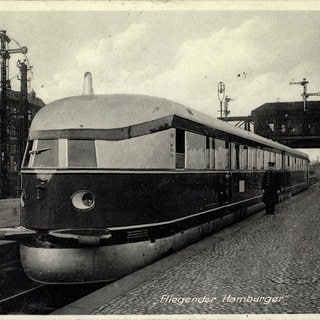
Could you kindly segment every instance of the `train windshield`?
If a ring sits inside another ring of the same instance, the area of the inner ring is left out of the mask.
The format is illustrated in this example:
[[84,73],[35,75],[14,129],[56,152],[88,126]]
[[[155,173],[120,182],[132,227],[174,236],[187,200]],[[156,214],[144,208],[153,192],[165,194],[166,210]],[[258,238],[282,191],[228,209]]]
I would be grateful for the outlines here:
[[68,167],[73,168],[96,168],[97,166],[95,144],[95,140],[49,139],[39,140],[29,141],[25,155],[23,165],[23,167],[36,168],[64,168]]
[[[24,166],[31,167],[58,167],[58,140],[34,140],[32,145],[30,141],[24,163]],[[28,149],[31,148],[31,150]]]

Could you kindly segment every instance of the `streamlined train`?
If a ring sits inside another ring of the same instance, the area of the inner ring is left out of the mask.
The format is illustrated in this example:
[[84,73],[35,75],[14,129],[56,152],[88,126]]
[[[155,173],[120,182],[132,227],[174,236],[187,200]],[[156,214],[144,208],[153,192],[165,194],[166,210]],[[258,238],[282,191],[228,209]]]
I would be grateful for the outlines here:
[[263,209],[261,185],[262,176],[270,160],[276,163],[277,174],[281,177],[281,200],[307,188],[308,184],[308,155],[266,139],[172,101],[151,96],[122,94],[96,95],[91,94],[66,98],[50,103],[39,111],[32,122],[21,172],[22,185],[21,204],[21,225],[14,229],[2,230],[2,238],[19,240],[22,266],[29,277],[41,283],[79,283],[115,280],[230,224]]

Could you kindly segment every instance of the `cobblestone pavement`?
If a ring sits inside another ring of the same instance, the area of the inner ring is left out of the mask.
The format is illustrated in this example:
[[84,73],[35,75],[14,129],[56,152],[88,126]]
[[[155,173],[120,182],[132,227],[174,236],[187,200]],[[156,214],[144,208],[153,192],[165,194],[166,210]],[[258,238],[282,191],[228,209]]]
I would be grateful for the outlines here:
[[92,314],[206,314],[257,313],[261,314],[288,313],[320,313],[320,242],[318,233],[320,229],[320,206],[319,201],[320,189],[318,185],[276,206],[276,216],[266,216],[261,214],[231,226],[227,231],[223,230],[218,234],[227,236],[211,237],[204,240],[212,243],[196,254],[123,295],[108,302]]
[[19,199],[6,199],[4,200],[0,200],[0,227],[8,227],[15,226],[19,225],[20,221],[20,216]]

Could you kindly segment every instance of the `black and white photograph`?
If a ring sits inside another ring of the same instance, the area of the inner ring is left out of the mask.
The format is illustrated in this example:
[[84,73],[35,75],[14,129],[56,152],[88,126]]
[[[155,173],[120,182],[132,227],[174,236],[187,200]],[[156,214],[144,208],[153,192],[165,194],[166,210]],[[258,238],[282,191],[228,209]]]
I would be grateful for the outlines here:
[[0,1],[0,319],[51,319],[159,319],[319,319],[320,301],[320,2],[313,1]]

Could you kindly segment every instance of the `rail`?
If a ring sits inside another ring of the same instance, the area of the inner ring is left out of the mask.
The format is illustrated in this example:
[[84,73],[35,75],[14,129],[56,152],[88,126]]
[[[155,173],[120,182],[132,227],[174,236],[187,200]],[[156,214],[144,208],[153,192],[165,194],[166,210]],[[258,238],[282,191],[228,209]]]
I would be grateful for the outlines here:
[[[6,286],[7,292],[7,296],[2,298],[0,301],[0,314],[4,315],[17,314],[47,315],[99,289],[108,283],[100,283],[81,285],[59,285],[39,284],[28,279],[28,284],[24,283],[15,283],[12,279],[12,286],[16,287],[14,291],[9,292],[8,286]],[[2,294],[5,289],[0,287]],[[20,285],[20,289],[16,288]],[[25,287],[29,285],[29,289]]]
[[47,286],[45,285],[38,285],[34,287],[33,288],[24,290],[18,293],[12,295],[1,300],[0,301],[0,314],[7,314],[13,311],[18,308],[20,310],[21,306],[26,299],[33,295],[38,294]]

